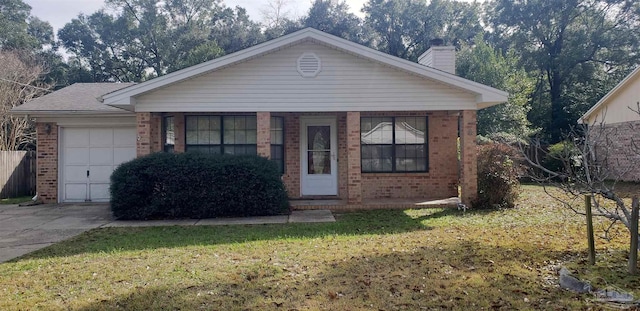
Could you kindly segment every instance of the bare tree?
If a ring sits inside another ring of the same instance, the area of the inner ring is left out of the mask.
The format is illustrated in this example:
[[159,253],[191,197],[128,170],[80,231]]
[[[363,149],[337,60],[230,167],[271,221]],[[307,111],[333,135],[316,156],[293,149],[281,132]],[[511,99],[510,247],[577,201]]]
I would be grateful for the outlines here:
[[290,1],[288,0],[269,0],[265,6],[260,11],[263,17],[265,25],[270,28],[276,28],[281,26],[286,20],[288,18],[289,12],[287,9]]
[[[608,237],[611,228],[619,222],[625,225],[631,234],[639,234],[632,230],[632,201],[623,197],[621,192],[615,188],[620,181],[636,179],[640,178],[638,167],[640,163],[640,145],[634,134],[640,132],[640,121],[606,125],[603,118],[600,122],[574,127],[563,143],[563,147],[560,153],[550,157],[548,152],[543,149],[539,141],[532,140],[528,146],[521,146],[525,161],[531,168],[529,176],[544,185],[546,193],[558,201],[565,207],[579,214],[585,215],[584,200],[585,195],[592,196],[593,216],[603,217],[611,221],[605,231],[605,237]],[[635,107],[629,107],[632,111],[640,116],[640,103]],[[554,161],[556,165],[549,163]]]
[[15,51],[0,51],[0,151],[17,150],[33,144],[35,140],[35,134],[32,120],[24,116],[17,116],[10,113],[11,109],[48,92],[50,86],[43,83],[41,78],[45,73],[45,69],[43,65],[36,61],[34,57],[28,53],[23,53]]

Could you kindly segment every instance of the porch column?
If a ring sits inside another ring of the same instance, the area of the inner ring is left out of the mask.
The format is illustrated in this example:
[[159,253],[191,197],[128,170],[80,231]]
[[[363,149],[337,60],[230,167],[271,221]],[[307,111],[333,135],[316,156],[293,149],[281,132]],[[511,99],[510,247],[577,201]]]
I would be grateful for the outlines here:
[[150,120],[150,136],[151,134],[150,149],[151,153],[159,152],[163,151],[164,147],[164,143],[162,139],[162,117],[160,113],[151,113]]
[[460,144],[461,158],[460,162],[461,170],[460,182],[461,192],[461,202],[471,208],[471,202],[476,199],[478,194],[477,177],[476,131],[476,124],[477,122],[476,111],[470,110],[466,110],[461,112],[460,137]]
[[271,154],[271,124],[270,126],[271,117],[270,112],[257,112],[257,154],[263,157],[270,158]]
[[136,153],[138,157],[150,154],[151,152],[151,142],[152,138],[151,131],[151,113],[147,112],[136,112],[137,127],[136,131],[137,131]]
[[58,169],[59,165],[58,156],[58,127],[56,123],[42,123],[38,122],[36,125],[36,137],[37,141],[36,160],[36,190],[42,203],[56,203],[58,199]]
[[177,153],[181,153],[185,152],[186,147],[186,143],[185,141],[186,137],[186,133],[185,118],[184,113],[174,113],[174,130],[175,134],[174,143],[174,151]]
[[361,204],[362,202],[361,167],[361,154],[360,145],[361,141],[360,134],[360,112],[347,112],[346,125],[347,165],[347,181],[348,203],[351,204]]

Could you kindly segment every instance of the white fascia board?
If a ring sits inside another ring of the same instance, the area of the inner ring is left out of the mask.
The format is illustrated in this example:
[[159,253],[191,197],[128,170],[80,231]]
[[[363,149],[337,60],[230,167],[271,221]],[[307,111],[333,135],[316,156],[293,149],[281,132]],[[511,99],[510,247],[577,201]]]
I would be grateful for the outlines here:
[[507,102],[508,100],[508,93],[502,93],[504,94],[499,94],[491,93],[479,95],[476,97],[477,105],[477,110],[486,108]]
[[[461,103],[459,104],[444,104],[431,106],[409,107],[388,106],[387,108],[383,108],[377,107],[374,111],[369,107],[361,107],[347,106],[320,108],[316,106],[311,107],[301,106],[295,109],[288,107],[275,107],[267,105],[260,107],[253,106],[249,107],[239,107],[236,105],[222,105],[214,107],[201,107],[186,109],[182,108],[185,106],[178,105],[174,108],[168,108],[161,110],[164,112],[189,113],[218,113],[222,112],[243,113],[268,112],[276,113],[299,112],[360,112],[383,111],[438,111],[461,110],[477,110],[478,108],[476,104]],[[157,112],[156,109],[137,108],[136,112]]]
[[50,117],[79,117],[83,118],[92,117],[129,117],[133,116],[136,117],[134,113],[125,111],[121,112],[99,111],[87,111],[63,110],[59,110],[47,111],[39,110],[37,111],[12,111],[11,114],[16,115],[27,116],[35,118]]
[[582,116],[576,121],[580,124],[585,124],[591,117],[591,115],[597,111],[609,101],[613,97],[618,93],[618,91],[625,87],[636,75],[640,73],[640,65],[628,75],[609,92],[592,107]]
[[271,52],[307,39],[311,39],[358,56],[385,64],[405,71],[468,91],[477,95],[482,95],[481,100],[487,100],[491,102],[506,102],[508,98],[508,93],[488,86],[465,79],[446,72],[396,57],[326,33],[311,28],[307,28],[302,30],[213,60],[177,71],[166,75],[107,94],[103,96],[105,104],[112,105],[129,110],[123,105],[135,105],[135,99],[126,100],[158,88],[185,80],[259,56]]
[[55,123],[59,126],[68,127],[68,126],[99,127],[136,127],[136,119],[135,115],[95,115],[89,116],[85,115],[69,114],[64,115],[60,114],[61,115],[34,116],[36,122],[46,122]]

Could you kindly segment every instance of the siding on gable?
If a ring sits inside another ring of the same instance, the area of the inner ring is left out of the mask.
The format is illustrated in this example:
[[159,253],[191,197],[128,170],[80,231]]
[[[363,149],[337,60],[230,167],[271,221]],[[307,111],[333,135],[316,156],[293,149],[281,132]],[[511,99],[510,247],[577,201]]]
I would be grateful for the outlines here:
[[629,81],[630,83],[623,88],[617,91],[617,94],[609,99],[596,113],[593,113],[588,121],[590,125],[603,123],[608,124],[613,124],[632,121],[640,121],[640,115],[628,108],[639,109],[638,104],[640,100],[640,75],[636,75],[633,81]]
[[[136,100],[136,112],[186,112],[233,111],[238,112],[261,111],[284,112],[337,111],[384,111],[403,110],[407,111],[476,109],[476,95],[438,82],[426,79],[311,42],[305,42],[226,68],[222,69],[139,96]],[[313,52],[321,59],[322,65],[320,73],[314,78],[304,78],[297,72],[297,60],[304,52]]]

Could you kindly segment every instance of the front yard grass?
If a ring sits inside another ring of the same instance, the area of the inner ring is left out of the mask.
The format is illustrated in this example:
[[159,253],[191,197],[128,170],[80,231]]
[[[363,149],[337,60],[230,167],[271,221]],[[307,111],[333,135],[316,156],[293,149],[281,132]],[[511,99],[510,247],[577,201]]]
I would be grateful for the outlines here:
[[[349,310],[516,309],[549,310],[598,309],[607,308],[588,295],[579,295],[557,288],[557,269],[561,264],[599,288],[615,288],[631,292],[640,298],[640,278],[625,275],[628,235],[623,227],[615,227],[611,241],[596,240],[598,254],[596,267],[587,266],[585,223],[583,218],[562,209],[537,186],[525,186],[516,209],[492,211],[467,211],[428,209],[400,211],[372,211],[338,214],[336,223],[208,227],[113,228],[95,230],[8,263],[0,264],[0,310],[44,309],[49,310],[308,310]],[[596,222],[597,234],[602,232],[600,223]]]
[[20,197],[0,199],[0,205],[18,204],[20,203],[27,202],[31,200],[31,196],[24,196]]

